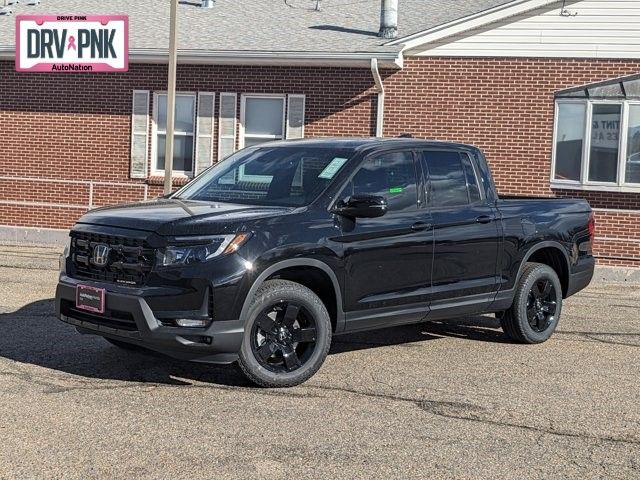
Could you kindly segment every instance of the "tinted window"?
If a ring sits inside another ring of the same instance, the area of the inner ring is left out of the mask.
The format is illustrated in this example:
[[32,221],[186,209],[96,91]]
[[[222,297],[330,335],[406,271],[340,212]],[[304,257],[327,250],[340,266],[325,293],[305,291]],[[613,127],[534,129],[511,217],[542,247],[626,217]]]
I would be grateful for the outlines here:
[[423,153],[426,160],[428,174],[430,182],[429,204],[433,206],[454,206],[465,205],[469,203],[469,193],[467,187],[467,180],[460,154],[458,152],[444,151],[428,151]]
[[468,189],[469,199],[471,203],[475,203],[481,199],[481,196],[478,184],[478,182],[471,159],[467,153],[461,153],[461,158],[463,167],[465,174]]
[[267,144],[262,147],[246,148],[234,154],[199,176],[178,193],[176,198],[206,201],[264,205],[299,206],[310,204],[327,186],[348,161],[354,152],[348,149],[316,148],[303,146],[271,147]]
[[390,211],[403,211],[417,208],[417,196],[416,175],[412,152],[393,152],[367,159],[361,166],[357,173],[347,185],[341,194],[341,198],[356,194],[366,194],[382,196],[387,199]]

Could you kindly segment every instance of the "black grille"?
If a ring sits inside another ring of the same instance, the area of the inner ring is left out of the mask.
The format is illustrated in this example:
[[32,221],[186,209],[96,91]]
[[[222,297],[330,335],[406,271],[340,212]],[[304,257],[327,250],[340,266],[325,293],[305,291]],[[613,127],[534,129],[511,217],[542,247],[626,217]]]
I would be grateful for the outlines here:
[[62,300],[61,305],[61,313],[66,316],[85,322],[91,323],[97,325],[101,325],[115,329],[130,331],[137,331],[138,327],[132,314],[128,312],[124,312],[115,310],[108,310],[103,314],[96,314],[76,308],[71,301]]
[[[72,232],[71,251],[70,257],[74,268],[74,277],[80,278],[132,285],[142,285],[153,266],[155,258],[155,250],[148,247],[143,240],[138,239],[81,232]],[[104,245],[109,248],[105,266],[96,265],[93,256],[95,246]]]

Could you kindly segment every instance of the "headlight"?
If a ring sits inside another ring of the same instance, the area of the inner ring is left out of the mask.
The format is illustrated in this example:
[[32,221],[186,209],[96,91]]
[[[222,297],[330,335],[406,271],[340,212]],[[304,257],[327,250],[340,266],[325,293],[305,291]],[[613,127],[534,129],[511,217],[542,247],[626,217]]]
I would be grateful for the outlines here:
[[66,272],[66,261],[70,253],[72,239],[71,236],[69,236],[66,243],[64,247],[63,253],[60,255],[59,260],[59,269],[60,273],[65,274]]
[[[180,243],[184,242],[184,245],[171,245],[159,251],[158,262],[159,266],[189,265],[206,261],[222,255],[233,253],[239,249],[250,237],[250,233],[238,233],[240,234],[224,235],[204,238],[192,238],[184,237],[177,239]],[[198,242],[198,244],[194,244],[190,242]]]

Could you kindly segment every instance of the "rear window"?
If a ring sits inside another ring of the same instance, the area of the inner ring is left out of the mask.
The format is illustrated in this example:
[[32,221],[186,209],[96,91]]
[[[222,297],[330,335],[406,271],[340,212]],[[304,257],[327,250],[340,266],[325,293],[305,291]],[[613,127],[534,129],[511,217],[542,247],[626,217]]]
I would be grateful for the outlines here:
[[451,151],[434,151],[423,151],[423,158],[428,174],[429,182],[428,201],[429,205],[436,207],[459,206],[477,202],[481,198],[477,180],[471,160],[467,154]]

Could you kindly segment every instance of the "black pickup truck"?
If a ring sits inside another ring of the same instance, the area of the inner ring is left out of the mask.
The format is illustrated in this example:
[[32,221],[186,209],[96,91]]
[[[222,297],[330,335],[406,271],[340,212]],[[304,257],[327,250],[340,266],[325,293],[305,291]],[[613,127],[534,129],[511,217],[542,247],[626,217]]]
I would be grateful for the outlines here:
[[587,201],[564,199],[499,199],[483,154],[473,146],[411,139],[320,139],[270,143],[244,149],[209,169],[169,197],[139,203],[98,209],[85,214],[71,230],[69,247],[61,260],[61,272],[56,297],[57,316],[83,333],[98,334],[121,348],[148,348],[181,359],[214,363],[237,362],[252,381],[263,386],[291,386],[307,380],[319,369],[328,353],[333,335],[430,320],[496,313],[507,336],[521,344],[547,341],[558,324],[563,299],[588,286],[595,268],[591,250],[595,223]]

